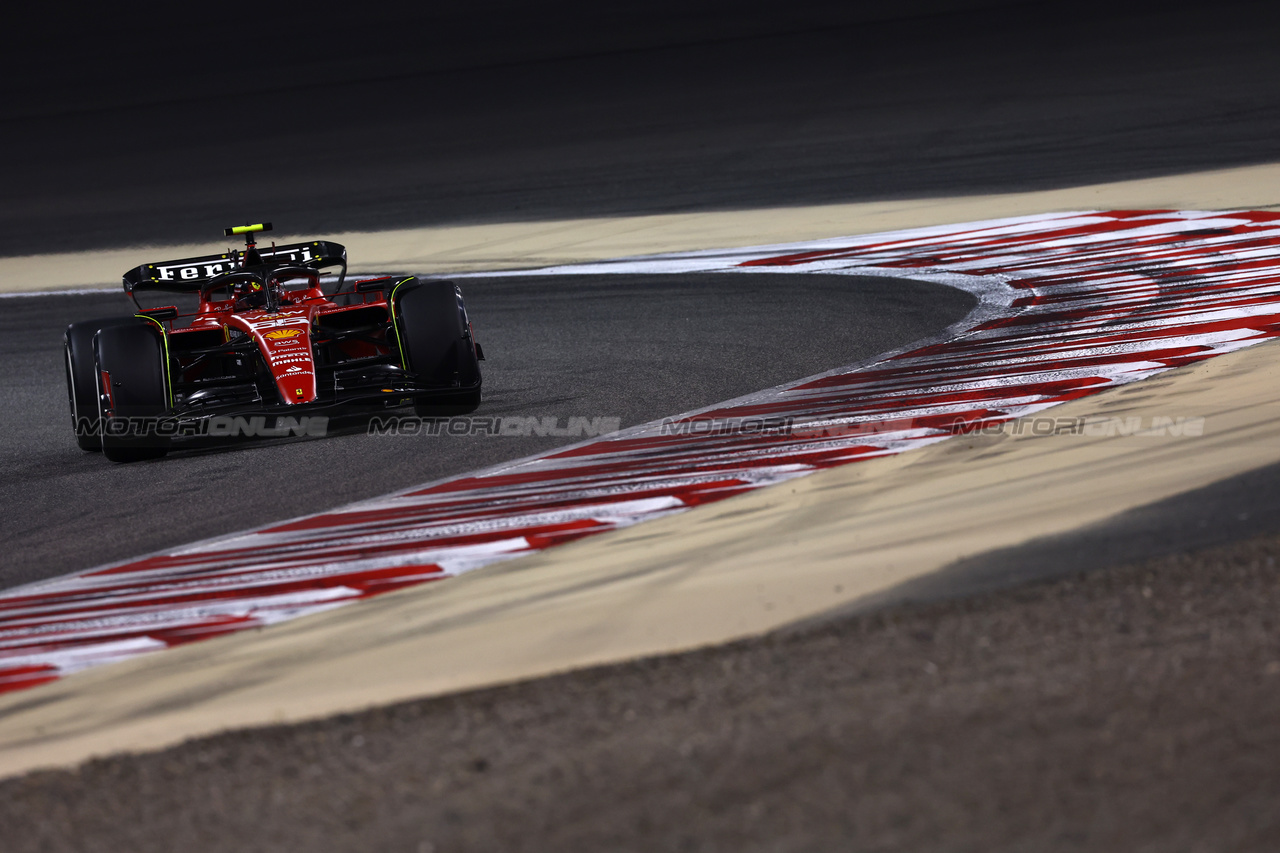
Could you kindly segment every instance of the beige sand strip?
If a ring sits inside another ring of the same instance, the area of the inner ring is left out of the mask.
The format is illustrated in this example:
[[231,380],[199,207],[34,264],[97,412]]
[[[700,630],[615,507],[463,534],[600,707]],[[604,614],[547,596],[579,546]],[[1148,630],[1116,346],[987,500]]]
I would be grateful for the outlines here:
[[[430,586],[412,589],[266,630],[235,635],[80,674],[35,690],[0,697],[0,776],[35,767],[73,764],[95,754],[148,749],[231,727],[300,719],[748,636],[839,606],[973,554],[1068,530],[1280,459],[1279,343],[1260,346],[1053,409],[1051,416],[1208,417],[1203,437],[1010,435],[955,439],[918,452],[856,464]],[[1280,199],[1280,164],[1042,193],[759,211],[519,224],[339,235],[362,266],[419,270],[538,265],[666,251],[751,245],[1081,208],[1266,208]],[[129,252],[0,260],[0,289],[19,290],[113,281],[140,256]],[[147,256],[204,252],[201,246],[146,250]]]
[[[1280,163],[1171,177],[1129,181],[1051,191],[754,210],[428,228],[316,235],[272,233],[277,242],[324,237],[347,245],[353,272],[393,271],[442,272],[545,266],[660,252],[750,246],[1068,210],[1156,208],[1205,209],[1268,209],[1280,199]],[[212,223],[208,243],[22,257],[0,258],[0,293],[119,285],[122,272],[146,261],[199,255],[226,248],[226,241],[217,236],[222,223]]]
[[0,774],[79,761],[93,754],[152,748],[231,727],[297,720],[750,636],[858,599],[972,555],[1065,531],[1280,459],[1280,344],[1272,342],[1050,410],[1053,417],[1096,415],[1121,418],[1206,417],[1202,436],[1110,435],[1016,435],[1013,424],[997,435],[959,438],[900,456],[850,465],[672,517],[559,548],[443,583],[411,589],[273,628],[202,643],[86,673],[0,700]]

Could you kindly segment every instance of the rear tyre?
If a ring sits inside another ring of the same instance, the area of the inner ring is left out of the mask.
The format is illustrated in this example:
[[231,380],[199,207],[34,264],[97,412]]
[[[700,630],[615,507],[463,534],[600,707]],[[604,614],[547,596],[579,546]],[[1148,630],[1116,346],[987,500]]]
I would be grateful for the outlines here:
[[71,416],[78,446],[84,451],[101,451],[97,381],[94,368],[93,337],[100,329],[115,325],[133,324],[138,321],[130,317],[114,317],[73,323],[68,326],[64,336],[65,367]]
[[414,401],[415,412],[423,417],[470,413],[479,406],[481,399],[481,379],[478,354],[473,340],[460,289],[453,282],[433,280],[421,282],[399,297],[397,306],[398,328],[406,366],[423,384],[438,387],[440,391]]
[[165,456],[169,448],[169,439],[155,431],[156,421],[167,412],[168,395],[163,346],[157,333],[146,325],[136,323],[109,326],[100,330],[93,339],[96,385],[102,429],[101,443],[104,456],[114,462],[132,462]]

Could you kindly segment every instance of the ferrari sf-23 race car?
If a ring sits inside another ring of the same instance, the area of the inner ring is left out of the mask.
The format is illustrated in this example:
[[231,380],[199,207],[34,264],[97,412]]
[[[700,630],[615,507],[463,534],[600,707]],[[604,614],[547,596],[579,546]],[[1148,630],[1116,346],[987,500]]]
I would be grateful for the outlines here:
[[[124,274],[124,289],[138,310],[132,315],[72,323],[65,332],[66,376],[76,441],[84,451],[101,451],[111,461],[126,462],[162,456],[183,437],[227,434],[208,430],[210,422],[233,423],[250,415],[285,424],[285,433],[310,415],[362,408],[383,409],[412,403],[418,415],[430,416],[471,412],[480,404],[482,349],[475,341],[460,289],[453,282],[405,276],[379,277],[346,284],[346,248],[327,240],[257,248],[255,233],[272,229],[265,223],[225,229],[226,236],[245,235],[245,248],[214,255],[144,264]],[[153,291],[190,304],[186,314],[175,305],[143,308],[137,296]]]

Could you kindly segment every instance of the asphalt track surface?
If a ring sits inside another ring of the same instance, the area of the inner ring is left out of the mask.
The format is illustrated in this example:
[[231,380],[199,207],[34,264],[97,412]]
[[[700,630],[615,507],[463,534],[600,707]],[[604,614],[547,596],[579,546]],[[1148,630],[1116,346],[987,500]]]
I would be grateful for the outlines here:
[[[397,845],[409,849],[832,849],[851,838],[880,849],[1276,849],[1275,638],[1275,542],[1104,573],[1115,563],[1274,529],[1275,471],[1262,471],[1080,534],[960,568],[978,586],[1044,564],[1095,570],[1096,588],[1075,581],[837,626],[807,637],[621,667],[277,731],[230,735],[141,759],[121,758],[5,783],[6,823],[34,849],[128,846],[289,849],[306,832],[331,849]],[[5,195],[0,200],[0,254],[203,239],[227,223],[261,215],[298,232],[599,213],[710,209],[1050,187],[1271,160],[1280,134],[1280,64],[1273,4],[1054,6],[1044,16],[1019,3],[762,35],[763,29],[589,53],[573,48],[504,63],[452,58],[373,82],[262,90],[323,93],[339,105],[310,126],[255,122],[253,152],[208,132],[148,133],[154,126],[185,128],[235,109],[240,97],[138,92],[93,106],[38,86],[4,118]],[[37,485],[66,475],[114,500],[111,510],[85,506],[73,488],[49,489],[38,510],[6,479],[3,508],[46,523],[6,536],[6,552],[44,554],[70,569],[139,552],[117,524],[130,507],[214,503],[230,513],[247,490],[308,510],[313,492],[253,462],[269,455],[315,482],[324,479],[331,449],[364,441],[359,435],[206,454],[124,469],[70,453],[56,342],[61,326],[90,302],[70,296],[3,302],[4,315],[50,322],[47,332],[22,323],[3,342],[8,360],[22,335],[38,335],[50,358],[4,374],[5,407],[64,425],[42,439],[6,431],[6,442],[48,442],[44,451],[5,466]],[[489,355],[487,379],[506,369],[498,332],[505,322],[472,284],[467,295]],[[541,414],[559,379],[553,371],[511,410]],[[146,479],[177,468],[210,473],[153,494]],[[71,529],[97,530],[92,555],[55,542]],[[183,540],[233,527],[188,519]],[[401,477],[401,456],[375,474],[385,492]],[[6,554],[6,584],[23,579],[24,560]]]
[[[433,11],[350,20],[345,49],[280,54],[281,19],[264,10],[242,53],[259,59],[244,86],[230,88],[222,67],[185,56],[226,40],[216,27],[173,20],[89,17],[66,22],[29,21],[31,35],[11,56],[0,138],[0,254],[215,238],[223,224],[261,216],[295,233],[432,223],[726,208],[1037,188],[1255,162],[1273,157],[1280,132],[1280,55],[1273,48],[1275,4],[1128,4],[921,3],[890,13],[823,3],[798,4],[783,20],[766,4],[651,7],[648,15],[621,5],[587,28],[586,6],[564,1],[523,19],[517,5],[495,2],[441,19]],[[55,350],[61,329],[72,318],[115,313],[121,296],[68,296],[4,300],[4,507],[9,523],[0,584],[9,585],[336,504],[543,449],[549,441],[449,442],[447,452],[405,453],[399,440],[365,441],[354,435],[178,459],[125,469],[69,454]],[[840,343],[840,320],[817,332],[795,325],[796,347],[745,308],[761,303],[682,292],[666,311],[690,318],[671,324],[648,309],[668,299],[669,287],[558,283],[554,288],[469,281],[467,294],[489,356],[487,414],[619,416],[627,426],[850,362],[947,324],[848,307],[858,326]],[[807,284],[769,291],[787,322],[831,318],[827,303],[804,304]],[[55,42],[62,60],[36,78],[21,68],[44,37]],[[117,60],[123,43],[163,56],[163,71]],[[236,116],[245,133],[214,133],[214,116]],[[416,47],[386,59],[413,33]],[[575,318],[578,288],[592,291]],[[776,357],[740,343],[775,345]],[[538,317],[555,326],[538,341]]]
[[[969,294],[927,282],[870,277],[705,274],[682,276],[509,277],[463,279],[469,314],[486,353],[484,399],[476,417],[554,417],[563,428],[571,417],[615,418],[625,427],[673,415],[873,356],[938,332],[963,317],[976,302]],[[79,450],[74,443],[66,398],[60,331],[71,321],[115,314],[129,306],[122,293],[8,298],[0,315],[0,353],[21,380],[8,388],[0,425],[4,488],[0,495],[0,512],[6,520],[6,547],[0,558],[0,586],[10,586],[335,506],[532,454],[567,442],[563,437],[529,435],[368,435],[368,417],[333,421],[332,436],[302,439],[266,439],[183,449],[160,461],[120,466]]]
[[1280,698],[1280,645],[1274,633],[1280,539],[1273,537],[1189,558],[1181,555],[988,596],[843,620],[798,633],[341,715],[318,722],[224,733],[145,755],[120,755],[89,761],[76,771],[50,771],[0,782],[0,819],[15,851],[327,850],[488,851],[991,851],[1274,851],[1279,838],[1276,705]]
[[1280,136],[1280,54],[1273,49],[1280,9],[1268,2],[1154,3],[921,2],[884,7],[858,3],[708,3],[600,4],[569,0],[535,5],[489,0],[450,11],[381,12],[308,5],[304,21],[295,9],[254,9],[254,33],[232,25],[239,12],[184,23],[169,6],[121,17],[110,8],[49,22],[37,14],[0,62],[5,97],[0,108],[0,256],[138,244],[215,241],[225,225],[263,218],[295,235],[419,225],[776,206],[1060,187],[1268,161]]

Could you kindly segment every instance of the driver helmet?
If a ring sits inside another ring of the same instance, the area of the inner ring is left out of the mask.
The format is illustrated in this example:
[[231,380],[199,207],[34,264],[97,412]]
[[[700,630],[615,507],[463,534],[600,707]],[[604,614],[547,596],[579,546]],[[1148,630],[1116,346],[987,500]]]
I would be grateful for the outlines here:
[[247,279],[236,282],[234,290],[234,296],[238,306],[251,307],[265,305],[267,301],[267,295],[261,282],[255,279]]
[[313,289],[319,287],[318,272],[298,267],[287,267],[271,273],[267,276],[268,285],[279,304],[284,304],[292,300],[288,297],[286,283],[293,283],[296,287],[298,283],[304,283],[306,288]]

